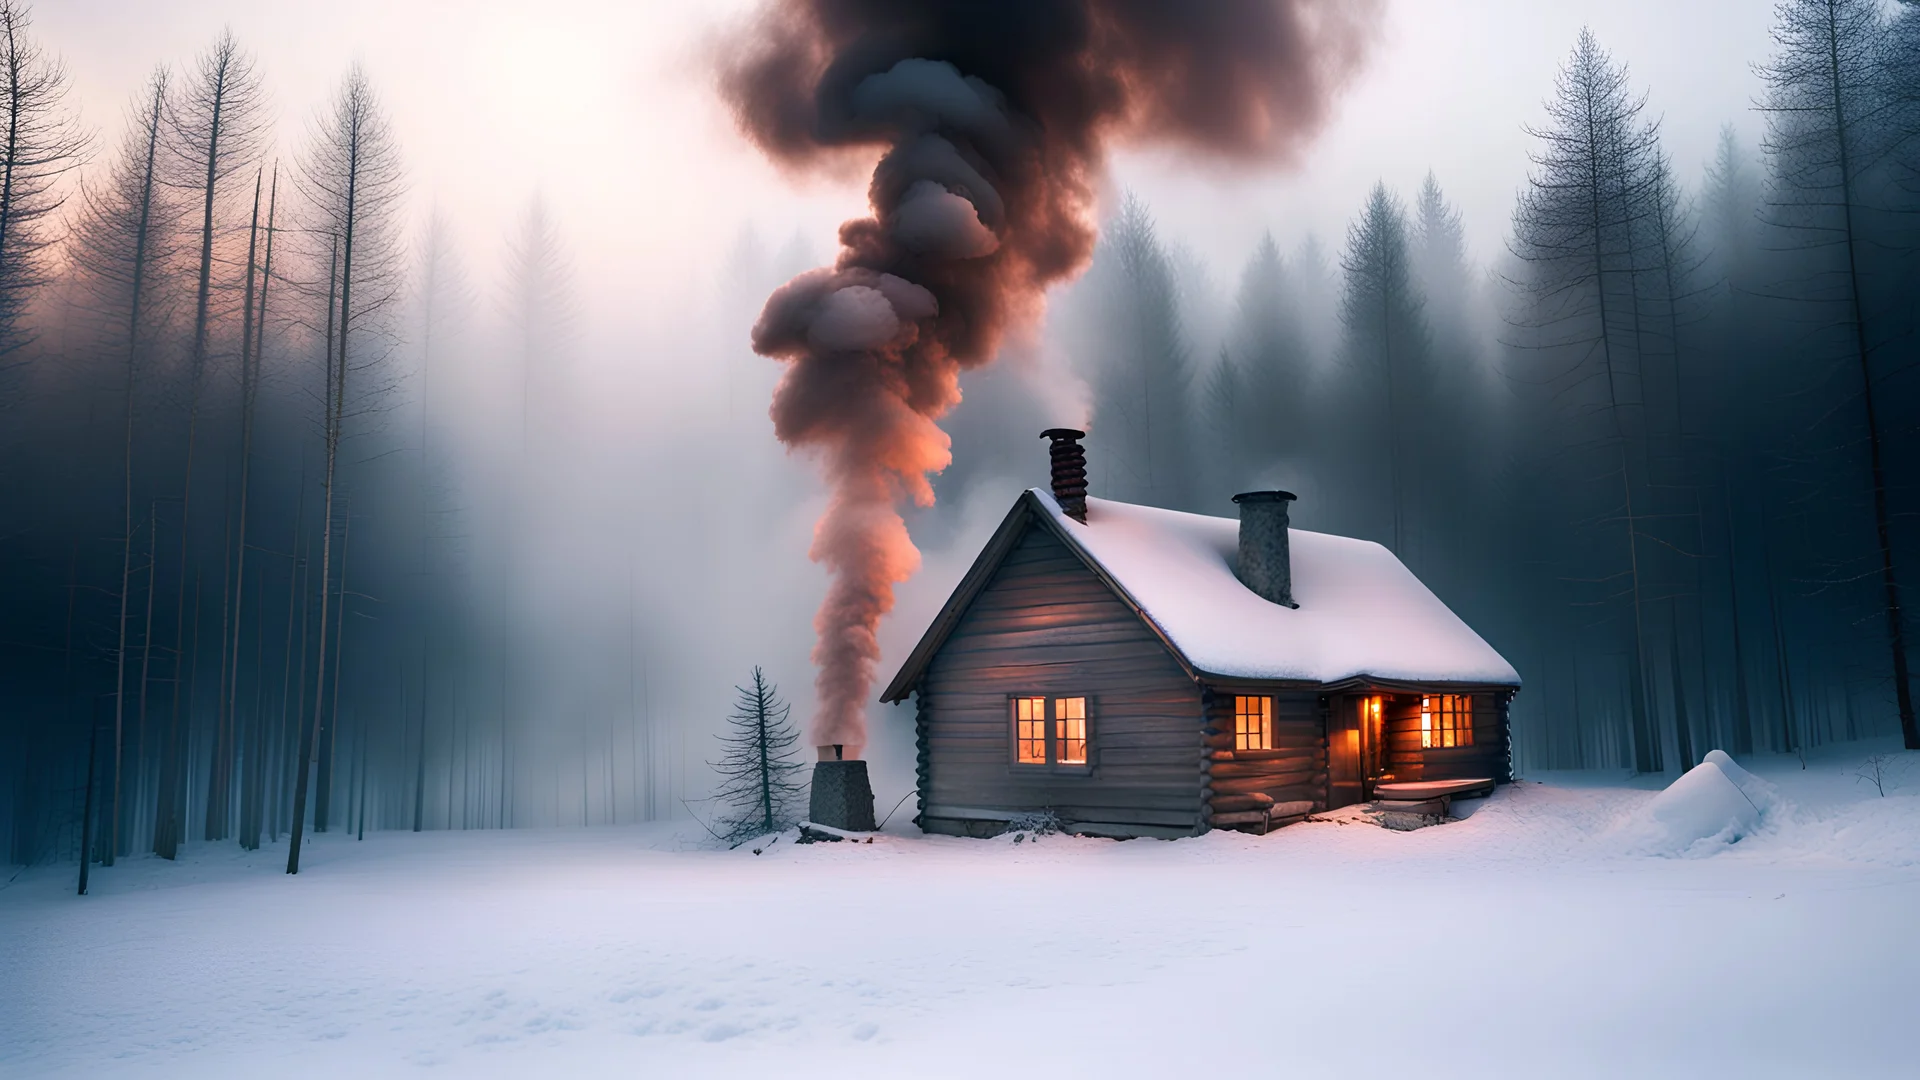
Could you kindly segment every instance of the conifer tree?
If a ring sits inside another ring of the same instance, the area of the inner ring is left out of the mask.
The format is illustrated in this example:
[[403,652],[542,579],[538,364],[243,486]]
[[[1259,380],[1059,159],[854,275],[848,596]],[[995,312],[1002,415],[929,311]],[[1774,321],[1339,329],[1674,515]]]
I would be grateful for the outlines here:
[[1303,391],[1309,378],[1309,351],[1287,269],[1269,233],[1262,237],[1242,274],[1227,347],[1208,385],[1208,395],[1222,429],[1233,440],[1231,460],[1255,474],[1302,447]]
[[1895,163],[1902,183],[1911,191],[1920,190],[1920,0],[1898,0],[1898,8],[1889,21],[1879,54],[1880,95],[1886,114],[1886,150]]
[[1196,477],[1188,399],[1192,373],[1174,265],[1143,202],[1129,194],[1096,254],[1093,272],[1099,305],[1100,352],[1091,375],[1094,403],[1091,459],[1102,472],[1097,485],[1117,497],[1169,508],[1187,508],[1193,499]]
[[1404,444],[1407,427],[1417,426],[1416,418],[1428,377],[1424,369],[1428,341],[1420,297],[1411,275],[1408,225],[1401,205],[1383,184],[1376,184],[1360,217],[1351,225],[1342,264],[1345,286],[1341,308],[1341,320],[1346,331],[1345,358],[1358,381],[1367,385],[1363,394],[1385,420],[1379,441],[1384,443],[1392,517],[1392,549],[1404,558],[1407,552],[1408,496],[1413,484]]
[[1857,372],[1860,432],[1866,448],[1877,565],[1897,709],[1905,748],[1920,749],[1920,727],[1912,692],[1889,490],[1887,406],[1878,357],[1892,339],[1903,290],[1876,279],[1875,256],[1887,241],[1874,233],[1873,171],[1892,131],[1883,93],[1886,47],[1899,41],[1888,34],[1878,5],[1866,0],[1785,0],[1776,7],[1773,60],[1759,71],[1768,88],[1766,149],[1773,172],[1768,219],[1798,246],[1814,268],[1796,284],[1799,299],[1813,311],[1824,311],[1828,353]]
[[168,82],[167,71],[159,69],[136,98],[121,151],[110,165],[106,181],[85,193],[71,251],[74,268],[85,276],[97,314],[105,323],[102,343],[124,359],[123,459],[121,472],[122,518],[122,551],[115,665],[112,820],[105,860],[109,866],[121,849],[124,732],[126,721],[129,607],[133,572],[135,420],[142,389],[137,379],[141,366],[153,359],[155,333],[169,301],[165,278],[173,253],[169,241],[178,211],[156,181],[156,167]]
[[[338,329],[327,338],[320,572],[319,646],[312,722],[301,730],[287,873],[297,873],[309,782],[307,764],[318,748],[314,829],[320,833],[328,822],[333,741],[322,728],[330,695],[326,682],[331,669],[338,684],[338,647],[329,670],[327,639],[333,604],[332,535],[340,450],[348,405],[348,374],[363,374],[387,354],[391,341],[391,322],[401,298],[401,264],[393,224],[403,184],[398,155],[386,115],[364,70],[356,63],[342,82],[331,106],[316,117],[312,141],[301,164],[297,182],[313,209],[309,236],[327,238],[327,324]],[[344,583],[338,592],[344,604]]]
[[[1583,29],[1546,105],[1548,124],[1526,128],[1536,142],[1528,184],[1516,209],[1510,252],[1518,266],[1511,280],[1523,304],[1510,323],[1520,333],[1516,344],[1532,351],[1527,375],[1564,411],[1560,436],[1569,446],[1598,448],[1604,456],[1588,467],[1616,491],[1593,493],[1611,505],[1597,518],[1620,523],[1624,567],[1607,577],[1626,586],[1629,729],[1627,735],[1635,771],[1652,772],[1663,769],[1656,711],[1652,705],[1646,620],[1647,576],[1641,549],[1645,533],[1648,474],[1639,306],[1640,254],[1652,203],[1651,166],[1658,153],[1657,128],[1642,119],[1646,98],[1632,93],[1626,69],[1605,52],[1591,31]],[[1597,430],[1575,434],[1576,422],[1603,418]]]
[[24,315],[32,295],[50,279],[48,249],[58,240],[57,216],[66,198],[61,181],[87,158],[92,142],[67,104],[69,77],[59,60],[47,54],[30,35],[30,8],[15,0],[0,0],[0,356],[27,343]]
[[1412,261],[1417,283],[1435,322],[1443,318],[1448,324],[1447,333],[1457,335],[1464,329],[1459,325],[1468,307],[1471,292],[1464,226],[1460,212],[1448,200],[1433,172],[1429,171],[1423,181],[1413,214]]
[[803,785],[796,777],[805,765],[793,756],[800,732],[789,722],[789,706],[778,698],[777,687],[765,678],[762,668],[754,666],[749,686],[735,688],[738,694],[735,710],[728,716],[729,732],[719,736],[723,746],[721,761],[711,764],[721,777],[714,798],[726,808],[715,823],[715,832],[732,845],[786,828],[797,820],[795,810]]

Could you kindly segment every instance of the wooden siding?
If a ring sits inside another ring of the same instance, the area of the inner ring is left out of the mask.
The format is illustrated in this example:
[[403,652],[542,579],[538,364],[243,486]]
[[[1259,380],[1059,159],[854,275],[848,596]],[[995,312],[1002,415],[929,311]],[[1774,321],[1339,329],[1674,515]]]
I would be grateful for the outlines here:
[[[1048,530],[1035,527],[1015,545],[930,661],[916,686],[922,827],[936,832],[981,833],[983,825],[941,810],[1028,812],[1051,811],[1066,822],[1139,826],[1143,836],[1201,832],[1204,754],[1200,691],[1149,627]],[[1014,765],[1010,697],[1026,694],[1088,698],[1089,767],[1078,772]]]
[[1511,692],[1483,692],[1471,694],[1474,740],[1471,746],[1447,748],[1421,747],[1421,694],[1402,694],[1389,698],[1386,708],[1387,766],[1395,781],[1491,778],[1504,783],[1511,780],[1510,734],[1507,716]]
[[[1258,684],[1214,683],[1208,685],[1206,743],[1213,756],[1208,768],[1207,793],[1209,804],[1214,796],[1257,793],[1268,795],[1277,803],[1310,801],[1318,811],[1327,808],[1327,767],[1326,718],[1320,695],[1311,691],[1279,690]],[[1220,758],[1221,753],[1233,754],[1235,747],[1234,699],[1238,694],[1273,697],[1272,750]]]

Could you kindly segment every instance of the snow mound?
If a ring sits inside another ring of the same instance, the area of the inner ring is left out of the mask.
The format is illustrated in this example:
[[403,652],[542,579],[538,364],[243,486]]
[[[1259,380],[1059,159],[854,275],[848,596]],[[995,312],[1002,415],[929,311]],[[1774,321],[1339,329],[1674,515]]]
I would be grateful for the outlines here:
[[[1705,760],[1678,778],[1629,817],[1622,830],[1631,848],[1648,855],[1707,855],[1756,832],[1762,821],[1762,810],[1718,760]],[[1740,776],[1758,783],[1751,775],[1733,765]]]
[[1753,804],[1756,811],[1764,818],[1771,816],[1783,803],[1778,791],[1773,785],[1741,767],[1724,751],[1715,748],[1704,755],[1703,762],[1715,764],[1726,776]]

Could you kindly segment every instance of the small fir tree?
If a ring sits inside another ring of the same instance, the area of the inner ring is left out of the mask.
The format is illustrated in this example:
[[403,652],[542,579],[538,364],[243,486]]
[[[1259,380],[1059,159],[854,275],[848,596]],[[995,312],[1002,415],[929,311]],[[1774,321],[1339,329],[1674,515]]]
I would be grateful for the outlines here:
[[789,706],[778,698],[777,689],[756,665],[749,687],[736,687],[738,697],[735,710],[728,717],[731,731],[719,736],[724,748],[722,760],[711,764],[722,778],[714,797],[725,809],[714,824],[715,833],[734,845],[756,836],[779,831],[797,822],[794,810],[803,786],[797,776],[804,765],[792,755],[800,734],[788,721]]

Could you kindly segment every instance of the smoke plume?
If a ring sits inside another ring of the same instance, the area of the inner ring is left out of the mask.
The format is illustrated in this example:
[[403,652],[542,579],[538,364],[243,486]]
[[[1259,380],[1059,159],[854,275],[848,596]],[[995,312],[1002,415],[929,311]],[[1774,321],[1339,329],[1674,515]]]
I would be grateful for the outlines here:
[[752,334],[755,350],[789,364],[770,410],[780,440],[818,455],[833,491],[810,554],[830,570],[830,590],[817,615],[815,745],[843,744],[856,757],[865,744],[864,714],[879,657],[877,623],[920,560],[896,508],[901,500],[931,505],[930,476],[950,463],[949,439],[934,422],[960,401],[959,373],[990,361],[1008,330],[1037,324],[1047,288],[1086,266],[1094,243],[1095,193],[1108,145],[1136,141],[1170,143],[1229,160],[1291,163],[1326,119],[1334,93],[1360,63],[1378,20],[1377,0],[828,0],[769,0],[723,64],[720,85],[744,132],[778,162],[795,167],[826,166],[879,150],[869,189],[871,215],[842,224],[836,266],[805,273],[772,294]]

